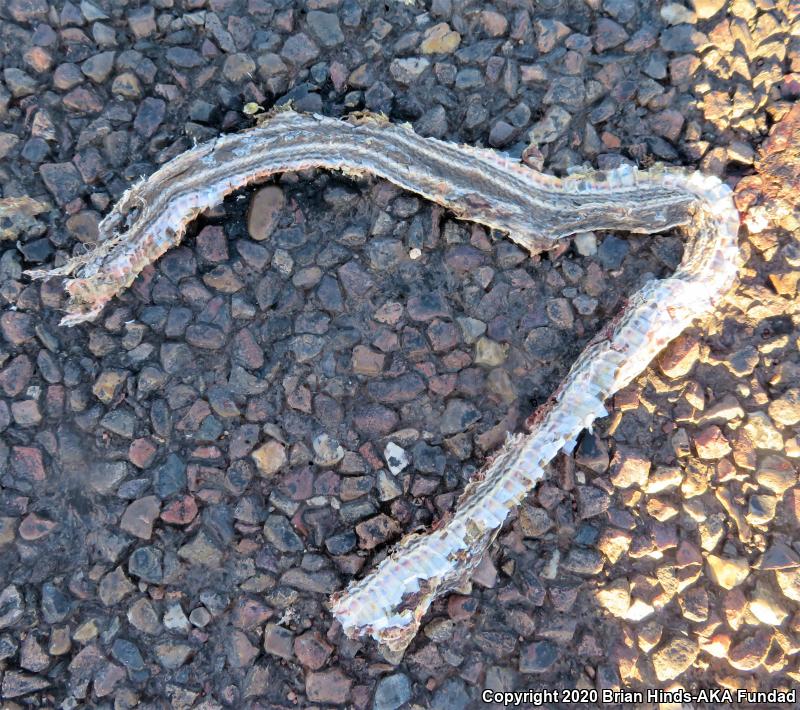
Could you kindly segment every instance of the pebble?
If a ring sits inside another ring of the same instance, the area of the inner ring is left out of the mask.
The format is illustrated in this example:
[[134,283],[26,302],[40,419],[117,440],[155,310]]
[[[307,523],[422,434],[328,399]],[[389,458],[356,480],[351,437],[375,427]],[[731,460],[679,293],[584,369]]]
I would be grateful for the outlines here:
[[699,340],[695,337],[683,334],[679,336],[668,345],[658,358],[658,363],[661,370],[666,376],[672,379],[680,378],[689,374],[697,361],[700,353]]
[[647,485],[651,464],[650,458],[644,455],[639,451],[623,445],[618,445],[611,460],[609,474],[611,482],[617,487],[624,489],[634,486],[644,489]]
[[450,27],[448,23],[443,22],[434,25],[430,27],[424,32],[420,48],[423,54],[448,54],[452,53],[459,47],[461,40],[461,35]]
[[519,669],[520,673],[535,674],[548,672],[555,665],[558,660],[560,655],[558,647],[552,642],[548,640],[543,640],[532,643],[524,647],[520,652]]
[[159,499],[155,496],[148,496],[132,502],[126,509],[120,521],[120,527],[127,532],[141,539],[149,540],[152,535],[153,523],[158,517],[160,510],[160,504]]
[[0,593],[0,629],[9,627],[14,625],[22,618],[25,608],[22,596],[18,588],[14,585],[8,585]]
[[341,29],[337,15],[333,13],[311,10],[306,16],[306,20],[311,33],[320,43],[323,47],[328,48],[334,47],[344,42],[345,37]]
[[290,36],[284,43],[279,55],[289,63],[297,67],[302,67],[308,65],[319,56],[319,47],[304,33],[300,32]]
[[656,675],[659,681],[667,681],[676,678],[692,666],[699,653],[699,647],[695,640],[683,637],[675,637],[653,653],[652,660]]
[[765,412],[759,411],[748,413],[746,422],[743,428],[757,448],[768,450],[782,451],[784,447],[784,441],[782,435],[774,426]]
[[439,424],[440,431],[445,435],[450,435],[465,431],[478,421],[479,421],[482,415],[480,411],[473,405],[469,402],[459,399],[451,399],[448,402]]
[[412,686],[410,678],[404,673],[394,673],[380,679],[376,686],[373,703],[373,710],[396,710],[411,700],[412,694]]
[[175,642],[168,642],[156,644],[153,649],[158,662],[166,669],[170,670],[174,670],[184,665],[189,659],[193,652],[193,648],[185,643]]
[[770,417],[778,426],[787,427],[796,425],[800,420],[800,388],[796,387],[791,387],[784,392],[781,396],[771,401],[768,407],[768,412]]
[[741,641],[730,648],[727,659],[729,664],[734,668],[741,671],[753,671],[763,663],[767,656],[772,638],[772,630],[764,629],[758,629],[745,636]]
[[284,445],[279,442],[274,440],[270,440],[255,450],[252,455],[259,472],[263,476],[270,476],[275,474],[282,469],[288,460]]
[[504,363],[508,355],[508,345],[499,343],[486,337],[479,337],[475,346],[475,357],[474,361],[476,365],[488,367],[496,367]]
[[306,675],[305,686],[306,694],[309,701],[317,703],[325,703],[339,705],[347,703],[352,685],[352,681],[338,668],[326,671],[316,672],[310,672]]
[[147,546],[136,549],[129,558],[128,563],[128,570],[131,575],[138,577],[143,581],[155,584],[160,584],[163,579],[163,553],[157,548],[151,546]]
[[117,604],[134,591],[134,586],[127,577],[122,567],[117,567],[105,575],[101,580],[98,589],[99,595],[101,600],[105,606],[113,606]]
[[293,646],[295,655],[303,666],[315,671],[320,669],[325,665],[333,651],[333,647],[323,640],[319,632],[314,631],[310,631],[295,637]]
[[750,572],[750,567],[746,559],[740,558],[723,558],[713,554],[709,554],[706,559],[711,577],[714,582],[721,587],[729,590],[742,584],[748,576]]
[[779,496],[781,496],[789,489],[796,485],[798,480],[797,472],[792,464],[786,459],[780,456],[774,455],[769,455],[759,462],[756,474],[756,479],[759,484]]
[[769,587],[762,583],[757,583],[756,588],[749,600],[748,609],[761,623],[771,626],[780,626],[787,617],[788,613],[780,603],[776,596]]
[[698,19],[703,20],[709,19],[718,13],[726,4],[726,0],[692,0],[692,5],[694,8],[697,15]]
[[291,631],[283,627],[276,624],[268,623],[265,627],[263,637],[263,646],[265,651],[270,654],[277,656],[286,660],[291,660],[294,654],[293,647],[293,635]]
[[334,466],[344,458],[345,452],[340,443],[328,435],[324,433],[315,437],[312,442],[312,446],[314,451],[314,463],[319,466],[328,467]]

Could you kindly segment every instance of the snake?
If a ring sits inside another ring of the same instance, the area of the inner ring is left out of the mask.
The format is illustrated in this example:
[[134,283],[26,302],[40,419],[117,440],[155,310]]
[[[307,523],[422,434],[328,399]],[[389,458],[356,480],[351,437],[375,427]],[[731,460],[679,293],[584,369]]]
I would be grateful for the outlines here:
[[202,143],[177,156],[126,191],[99,225],[100,239],[94,248],[56,268],[28,271],[33,278],[64,276],[68,298],[63,326],[94,320],[112,298],[129,287],[140,272],[181,241],[188,224],[205,209],[218,205],[229,193],[281,173],[320,169],[381,178],[450,210],[456,217],[498,230],[534,255],[577,233],[598,229],[648,234],[681,227],[685,240],[682,260],[671,276],[648,281],[588,344],[552,395],[526,420],[524,431],[510,434],[467,484],[452,513],[445,514],[427,533],[410,532],[368,573],[331,596],[328,606],[348,637],[372,637],[386,653],[402,654],[415,636],[434,599],[464,586],[509,516],[544,477],[547,465],[561,450],[571,452],[580,434],[607,413],[605,402],[644,371],[655,356],[693,322],[713,312],[735,283],[740,263],[738,240],[740,218],[729,186],[715,176],[680,168],[657,166],[645,171],[627,164],[605,171],[584,170],[561,178],[543,173],[497,151],[420,136],[409,125],[392,123],[385,116],[361,113],[342,119],[299,113],[289,109],[267,117],[258,126]]

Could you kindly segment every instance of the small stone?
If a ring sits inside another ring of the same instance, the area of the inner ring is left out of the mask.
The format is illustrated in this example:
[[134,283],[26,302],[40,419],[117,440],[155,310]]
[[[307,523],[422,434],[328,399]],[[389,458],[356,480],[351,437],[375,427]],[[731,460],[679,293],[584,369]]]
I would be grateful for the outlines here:
[[461,35],[457,32],[451,29],[447,23],[442,22],[432,26],[425,31],[420,48],[423,54],[449,54],[455,51],[459,46],[461,39]]
[[224,552],[220,550],[205,531],[201,530],[191,542],[178,549],[178,557],[185,560],[194,565],[201,565],[212,568],[219,568],[224,557]]
[[768,629],[757,629],[753,633],[747,634],[741,642],[730,648],[728,655],[728,663],[734,668],[741,671],[753,671],[761,665],[767,656],[772,638],[772,631]]
[[[124,98],[124,99],[137,100],[142,97],[143,92],[139,78],[132,72],[123,72],[116,77],[112,83],[111,90],[114,95]],[[76,98],[72,100],[75,105],[74,111],[81,108]],[[77,96],[77,92],[81,91],[81,88],[71,91],[71,96]]]
[[679,603],[683,616],[690,621],[697,622],[705,621],[708,617],[709,609],[709,598],[706,589],[696,587],[685,591],[678,598]]
[[50,534],[57,525],[54,521],[48,520],[34,513],[30,513],[24,517],[19,526],[19,533],[21,538],[28,541],[33,541],[38,540]]
[[784,443],[782,435],[776,429],[765,412],[759,411],[748,413],[747,421],[743,427],[743,431],[746,432],[756,447],[761,449],[782,451],[784,447]]
[[696,641],[685,637],[676,637],[664,645],[652,655],[652,660],[657,679],[661,681],[667,681],[676,678],[691,667],[698,655],[699,649]]
[[385,355],[377,352],[366,346],[362,345],[358,345],[353,350],[351,365],[353,372],[360,375],[373,376],[380,374],[383,370],[385,359]]
[[774,518],[779,500],[776,496],[763,494],[751,495],[748,500],[748,510],[746,516],[747,522],[754,525],[766,525]]
[[141,136],[145,138],[149,138],[153,136],[163,121],[166,114],[166,104],[163,100],[150,97],[146,97],[140,104],[133,125],[135,131]]
[[719,427],[715,425],[711,425],[699,432],[694,438],[695,448],[699,457],[706,460],[718,460],[729,454],[732,450],[730,445]]
[[102,52],[91,57],[82,63],[81,68],[82,72],[96,83],[103,84],[112,72],[116,52],[112,51],[108,51]]
[[285,198],[282,189],[276,186],[268,186],[261,189],[253,195],[248,215],[248,232],[252,238],[258,241],[264,240],[271,236],[277,225],[281,212],[285,205]]
[[105,606],[114,606],[127,596],[133,592],[135,588],[125,574],[121,565],[105,575],[101,580],[98,589],[99,597]]
[[774,539],[772,543],[764,553],[756,566],[762,570],[776,570],[800,567],[800,557],[786,544]]
[[224,231],[221,226],[211,225],[207,225],[198,234],[196,240],[198,254],[204,260],[210,263],[219,263],[227,260],[229,256],[227,239]]
[[575,460],[577,464],[584,466],[599,474],[604,473],[608,468],[610,459],[607,445],[596,433],[584,432],[581,436],[575,452]]
[[194,627],[204,628],[212,621],[212,617],[209,611],[204,607],[197,607],[189,614],[189,620]]
[[519,670],[522,673],[532,674],[537,673],[544,673],[550,670],[558,659],[560,654],[557,646],[552,641],[544,640],[532,643],[523,648],[520,653]]
[[128,563],[128,572],[146,582],[154,584],[160,584],[163,580],[163,553],[157,548],[151,546],[147,546],[136,549],[129,558]]
[[[97,638],[100,632],[99,620],[95,618],[91,618],[79,625],[73,634],[73,640],[74,640],[83,645],[87,644]],[[80,661],[80,653],[78,657]]]
[[592,576],[598,574],[602,571],[604,565],[602,557],[595,550],[574,547],[569,550],[561,565],[564,570],[581,575]]
[[384,457],[392,474],[396,475],[405,469],[409,465],[409,460],[405,450],[395,443],[390,441],[387,445],[384,451]]
[[712,580],[721,587],[729,590],[741,584],[748,577],[750,570],[749,564],[745,558],[722,558],[712,554],[709,554],[706,559]]
[[518,519],[523,537],[528,538],[537,538],[542,536],[554,525],[546,510],[542,508],[529,506],[525,506],[521,508]]
[[15,529],[17,521],[17,518],[9,517],[0,517],[0,546],[6,545],[14,541],[15,537]]
[[193,648],[187,644],[175,642],[158,643],[154,648],[155,654],[160,664],[165,668],[169,670],[174,670],[184,665],[188,660],[193,652]]
[[759,581],[752,596],[749,601],[749,611],[762,623],[771,626],[779,627],[789,614],[780,603],[776,596],[769,587]]
[[692,0],[692,4],[699,20],[705,20],[710,18],[717,14],[726,4],[726,0]]
[[304,33],[300,32],[290,36],[285,42],[280,52],[280,56],[291,64],[297,67],[302,67],[308,65],[319,56],[319,47]]
[[779,496],[781,496],[790,488],[796,485],[798,481],[798,475],[793,465],[786,459],[780,456],[774,455],[767,455],[760,463],[757,470],[756,477],[757,482],[761,485]]
[[378,471],[377,484],[378,495],[381,502],[392,500],[402,495],[402,488],[396,478],[386,471],[382,469]]
[[269,623],[265,627],[263,637],[263,644],[264,650],[268,653],[287,660],[293,659],[293,635],[291,631],[283,627],[276,624]]
[[252,455],[261,476],[271,476],[281,470],[288,460],[285,450],[285,446],[279,442],[274,440],[270,440],[253,452]]
[[405,673],[394,673],[380,679],[377,684],[374,697],[373,710],[397,710],[411,699],[412,693],[412,687],[410,678]]
[[506,344],[502,344],[485,337],[480,337],[477,341],[475,350],[476,352],[474,361],[476,365],[490,367],[496,367],[504,363],[507,357],[509,346]]
[[47,188],[53,196],[59,206],[63,206],[70,202],[81,194],[84,188],[83,181],[78,171],[70,161],[69,163],[46,163],[41,165],[39,169],[40,174]]
[[800,601],[800,568],[790,568],[792,569],[775,570],[775,576],[776,580],[783,594],[788,598],[794,601]]
[[141,539],[150,539],[152,535],[153,525],[154,521],[158,518],[160,510],[160,500],[155,496],[147,496],[131,503],[124,512],[120,522],[120,527],[127,532]]
[[281,552],[300,552],[304,550],[304,545],[302,540],[293,529],[291,524],[284,516],[275,514],[267,517],[263,529],[265,538]]
[[14,585],[7,585],[0,594],[0,629],[12,626],[23,616],[25,608],[22,596],[18,588]]
[[630,588],[627,580],[619,579],[604,588],[600,589],[596,592],[596,597],[601,606],[614,616],[621,618],[625,618],[631,603]]
[[94,679],[93,690],[98,698],[102,698],[112,693],[119,682],[121,682],[126,676],[126,672],[124,668],[112,663],[105,663],[96,674]]
[[345,453],[343,447],[334,439],[327,434],[323,433],[314,438],[312,445],[314,452],[314,463],[319,466],[326,467],[330,467],[334,466],[341,461]]
[[112,656],[125,667],[133,671],[140,671],[145,668],[144,661],[137,646],[125,639],[117,638],[114,642],[111,651]]
[[778,398],[770,402],[768,409],[769,415],[778,425],[783,427],[794,426],[800,422],[800,388],[796,387],[792,387],[785,392]]
[[383,544],[391,538],[399,534],[400,529],[396,521],[383,513],[360,523],[356,527],[356,533],[359,539],[359,546],[363,549],[369,550]]
[[176,67],[183,69],[190,69],[202,66],[205,62],[203,58],[198,52],[193,49],[182,47],[172,47],[167,50],[165,57],[168,63]]
[[581,256],[594,256],[597,252],[597,238],[594,232],[581,232],[573,236],[573,239],[576,250]]
[[130,29],[136,39],[143,39],[150,36],[156,32],[155,12],[152,6],[148,5],[140,8],[127,11],[128,24]]
[[625,489],[634,486],[645,488],[647,484],[651,463],[650,458],[627,446],[619,445],[614,453],[610,466],[610,480],[616,487]]
[[225,639],[225,646],[228,663],[232,668],[247,668],[258,654],[260,650],[251,643],[246,634],[239,630],[234,629],[228,632]]
[[334,47],[344,42],[344,35],[341,29],[337,15],[333,13],[324,12],[316,10],[310,10],[306,17],[309,29],[311,33],[320,43],[324,47],[329,48]]
[[226,57],[223,67],[223,74],[227,80],[235,83],[239,83],[252,78],[256,68],[256,63],[250,56],[244,53],[235,53]]
[[127,619],[135,628],[147,634],[154,635],[160,633],[162,628],[159,621],[158,616],[149,600],[145,598],[141,598],[132,604],[127,613]]
[[406,86],[411,86],[420,79],[422,75],[429,67],[430,63],[427,59],[419,57],[408,57],[393,59],[389,68],[392,77],[399,83]]
[[681,335],[670,343],[658,358],[659,365],[663,373],[668,377],[672,379],[683,377],[691,371],[699,356],[699,341],[695,336]]
[[348,702],[352,682],[340,669],[334,669],[329,671],[308,673],[306,677],[305,689],[308,700],[315,703],[326,703],[343,706]]
[[594,486],[576,486],[576,495],[578,507],[578,512],[581,519],[587,519],[599,515],[607,510],[610,504],[610,497],[608,493]]
[[128,453],[128,458],[130,462],[138,468],[143,469],[148,468],[152,463],[155,457],[157,450],[156,446],[148,439],[144,438],[138,438],[131,442]]
[[315,671],[321,669],[325,664],[333,651],[333,647],[325,641],[317,631],[309,631],[294,638],[294,654],[303,666]]
[[440,420],[440,431],[445,435],[450,435],[465,431],[482,418],[482,414],[475,406],[468,402],[460,399],[450,399]]
[[50,660],[33,633],[28,633],[21,644],[20,653],[20,666],[26,670],[34,672],[39,672],[44,670],[49,666]]
[[167,457],[166,461],[157,468],[153,475],[153,485],[156,495],[163,500],[183,491],[187,486],[186,466],[185,462],[175,454],[171,453]]
[[23,696],[50,687],[50,682],[46,678],[17,671],[9,670],[4,674],[0,691],[3,698],[10,699]]
[[118,396],[127,377],[127,372],[120,370],[105,370],[99,375],[92,388],[94,395],[104,404],[111,404]]

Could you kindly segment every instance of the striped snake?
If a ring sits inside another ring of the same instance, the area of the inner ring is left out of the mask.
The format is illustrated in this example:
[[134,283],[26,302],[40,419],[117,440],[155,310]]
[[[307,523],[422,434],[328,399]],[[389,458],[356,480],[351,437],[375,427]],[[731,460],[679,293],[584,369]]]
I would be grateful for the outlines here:
[[512,434],[465,488],[454,513],[443,518],[429,534],[409,534],[373,571],[331,597],[331,609],[349,637],[369,634],[393,654],[401,653],[412,639],[433,599],[464,584],[509,515],[544,475],[544,467],[563,447],[570,451],[580,432],[606,413],[603,402],[643,371],[655,355],[695,319],[710,312],[731,287],[737,274],[739,217],[729,188],[717,178],[679,169],[664,168],[643,172],[627,165],[604,173],[585,173],[561,179],[543,174],[491,151],[419,137],[409,128],[370,114],[344,121],[286,111],[272,116],[259,127],[206,142],[176,157],[126,192],[99,226],[102,240],[93,250],[49,271],[27,272],[34,277],[70,276],[65,285],[69,298],[64,326],[94,319],[111,298],[128,287],[143,269],[180,241],[188,223],[204,210],[219,204],[228,193],[278,173],[324,167],[351,175],[373,174],[450,209],[457,216],[504,232],[532,253],[553,247],[555,241],[581,231],[610,229],[649,234],[682,225],[687,238],[682,262],[672,277],[650,281],[629,299],[623,311],[589,343],[554,394],[526,422],[527,433]]

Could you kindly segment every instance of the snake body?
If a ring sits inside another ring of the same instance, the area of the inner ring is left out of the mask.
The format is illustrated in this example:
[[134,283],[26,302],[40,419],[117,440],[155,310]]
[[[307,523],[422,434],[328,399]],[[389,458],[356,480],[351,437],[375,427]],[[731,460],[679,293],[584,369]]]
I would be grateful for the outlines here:
[[737,274],[739,217],[729,188],[717,178],[683,170],[664,168],[643,173],[628,165],[603,173],[585,173],[561,179],[538,172],[491,151],[420,137],[410,129],[371,115],[344,121],[286,111],[252,129],[204,143],[180,155],[125,193],[99,227],[103,241],[92,251],[50,271],[30,272],[35,277],[76,274],[65,285],[70,298],[62,324],[70,325],[95,318],[109,300],[130,285],[142,269],[180,241],[188,223],[203,210],[217,205],[228,193],[277,173],[315,168],[378,176],[452,210],[458,217],[501,230],[532,253],[554,246],[554,241],[580,231],[610,229],[649,234],[682,225],[687,237],[683,260],[672,277],[649,282],[629,300],[627,306],[584,350],[554,394],[527,422],[528,432],[512,435],[467,486],[454,512],[427,535],[407,535],[390,555],[362,579],[331,597],[331,610],[349,636],[370,635],[394,654],[403,650],[413,638],[433,599],[462,585],[508,517],[543,476],[546,464],[606,410],[603,403],[645,369],[655,355],[697,318],[711,311],[732,285]]

